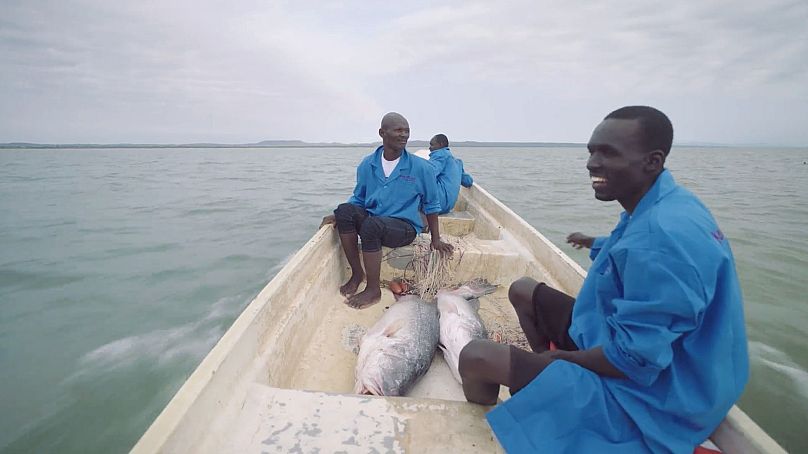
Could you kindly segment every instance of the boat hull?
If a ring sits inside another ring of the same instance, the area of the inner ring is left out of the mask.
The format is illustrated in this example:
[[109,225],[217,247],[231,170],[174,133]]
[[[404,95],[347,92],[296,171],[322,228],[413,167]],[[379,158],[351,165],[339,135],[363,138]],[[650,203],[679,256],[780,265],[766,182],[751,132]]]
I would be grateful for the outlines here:
[[[386,289],[380,303],[361,311],[345,306],[337,290],[350,273],[333,227],[327,225],[316,232],[247,307],[183,385],[131,451],[137,453],[166,452],[284,452],[292,449],[357,452],[502,452],[483,416],[489,408],[465,402],[462,391],[439,352],[427,373],[404,398],[354,396],[355,337],[379,318],[384,310],[395,301]],[[499,290],[481,300],[480,315],[492,333],[518,332],[518,321],[507,299],[507,286],[515,279],[526,274],[571,294],[578,293],[586,272],[534,228],[477,185],[462,191],[454,212],[441,217],[441,229],[463,252],[453,264],[457,282],[479,277],[501,286]],[[717,446],[733,452],[785,452],[738,408],[734,407],[712,438]],[[390,279],[406,275],[413,248],[393,251],[387,250],[381,278]],[[503,387],[500,398],[509,397]]]

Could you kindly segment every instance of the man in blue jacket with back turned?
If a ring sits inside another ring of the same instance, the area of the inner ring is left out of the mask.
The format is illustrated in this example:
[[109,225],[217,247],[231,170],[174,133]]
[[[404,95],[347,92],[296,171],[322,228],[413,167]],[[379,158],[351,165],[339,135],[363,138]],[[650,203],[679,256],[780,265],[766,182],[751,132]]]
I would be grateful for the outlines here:
[[429,151],[430,149],[429,162],[434,168],[437,180],[441,208],[439,214],[444,214],[450,212],[453,208],[457,200],[461,185],[465,187],[471,187],[473,183],[472,177],[464,171],[462,161],[454,157],[449,148],[448,138],[443,134],[437,134],[430,140]]
[[[664,164],[672,143],[673,128],[664,113],[647,106],[628,106],[610,113],[595,129],[588,144],[589,156],[587,167],[596,199],[603,201],[617,200],[625,210],[611,235],[590,243],[586,238],[569,238],[592,246],[593,263],[576,299],[527,277],[517,280],[509,288],[509,297],[533,352],[485,341],[473,341],[461,352],[459,366],[466,398],[472,402],[495,405],[500,384],[510,387],[512,397],[493,409],[486,417],[500,443],[508,452],[599,453],[658,452],[690,453],[714,431],[741,394],[748,379],[749,366],[741,292],[729,244],[707,208],[692,193],[677,184]],[[549,351],[551,341],[559,350]]]

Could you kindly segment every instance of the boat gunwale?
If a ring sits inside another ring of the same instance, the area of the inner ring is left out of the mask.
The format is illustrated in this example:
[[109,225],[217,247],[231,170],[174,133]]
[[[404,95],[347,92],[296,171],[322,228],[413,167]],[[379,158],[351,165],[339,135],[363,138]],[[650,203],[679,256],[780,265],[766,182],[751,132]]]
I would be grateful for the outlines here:
[[246,307],[184,382],[133,447],[131,453],[147,452],[162,452],[192,409],[217,374],[216,373],[230,356],[234,348],[253,325],[254,321],[260,316],[265,306],[271,302],[273,295],[305,261],[318,252],[318,247],[329,241],[332,234],[328,226],[321,226],[318,230],[292,257]]
[[[248,332],[278,291],[302,265],[328,243],[330,248],[335,247],[334,232],[330,226],[322,226],[292,257],[247,306],[177,391],[133,447],[131,453],[165,451],[182,424],[187,422],[188,415],[201,398],[211,396],[203,396],[219,370]],[[540,264],[570,292],[577,292],[587,274],[583,268],[520,216],[475,182],[471,188],[464,188],[461,192],[465,204],[472,203],[474,209],[485,215],[502,236],[514,236],[510,241],[523,245],[537,259],[544,258],[551,262],[550,266],[540,260]],[[787,453],[777,442],[735,404],[710,438],[720,448],[728,451],[753,449],[758,452],[775,453]],[[492,213],[491,207],[500,213]],[[501,224],[514,224],[507,227]]]

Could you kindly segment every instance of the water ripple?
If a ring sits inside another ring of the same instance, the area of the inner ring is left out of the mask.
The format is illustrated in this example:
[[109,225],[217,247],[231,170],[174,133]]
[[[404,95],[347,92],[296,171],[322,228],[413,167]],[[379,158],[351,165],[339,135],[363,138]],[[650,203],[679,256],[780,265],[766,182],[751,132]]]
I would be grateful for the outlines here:
[[[4,151],[0,168],[0,333],[3,337],[3,360],[11,357],[15,367],[2,366],[0,401],[14,403],[0,427],[0,446],[25,431],[19,450],[37,452],[57,451],[68,438],[76,447],[94,439],[97,452],[126,451],[254,293],[279,271],[316,230],[321,218],[349,196],[355,182],[355,164],[372,149],[349,149],[81,150]],[[709,207],[733,246],[745,299],[754,368],[744,410],[788,436],[801,433],[798,418],[782,418],[784,408],[807,408],[806,377],[808,358],[803,345],[808,331],[808,234],[808,208],[803,199],[808,150],[714,149],[676,148],[666,163],[677,180],[699,196]],[[615,226],[620,205],[594,201],[585,166],[587,151],[582,148],[453,148],[477,181],[587,268],[587,255],[564,244],[564,237],[573,230],[605,235]],[[780,392],[771,383],[787,383],[788,392]]]

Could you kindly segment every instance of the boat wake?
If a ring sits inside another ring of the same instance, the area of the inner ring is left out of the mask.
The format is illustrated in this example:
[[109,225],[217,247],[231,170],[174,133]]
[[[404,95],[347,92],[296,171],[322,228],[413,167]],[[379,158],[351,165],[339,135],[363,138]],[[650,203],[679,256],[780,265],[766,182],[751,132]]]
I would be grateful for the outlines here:
[[201,319],[170,328],[156,330],[115,340],[99,347],[82,356],[79,361],[81,367],[77,375],[104,370],[111,370],[133,366],[136,363],[144,362],[158,368],[179,360],[199,362],[225,332],[228,322],[234,318],[244,304],[236,304],[243,301],[243,295],[221,298],[212,305],[206,315]]
[[803,399],[808,399],[808,371],[803,369],[784,352],[761,342],[753,341],[749,343],[750,356],[754,361],[758,361],[767,367],[786,376],[793,382],[797,392]]

